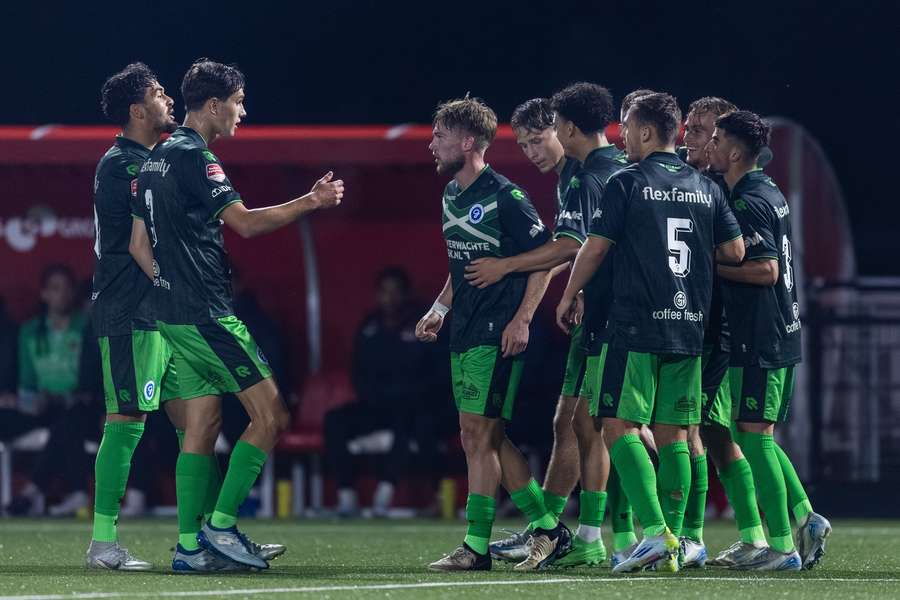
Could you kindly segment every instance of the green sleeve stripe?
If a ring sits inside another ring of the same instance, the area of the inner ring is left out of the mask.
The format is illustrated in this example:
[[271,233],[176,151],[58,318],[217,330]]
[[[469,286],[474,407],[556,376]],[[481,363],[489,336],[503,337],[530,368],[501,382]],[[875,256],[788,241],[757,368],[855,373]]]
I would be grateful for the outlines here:
[[228,202],[219,208],[217,212],[213,214],[212,219],[218,218],[221,213],[229,206],[236,203],[241,202],[242,204],[243,200],[239,197],[235,199]]
[[133,219],[141,220],[142,221],[144,220],[143,217],[133,213],[132,214]]
[[775,255],[762,255],[758,256],[752,257],[747,257],[746,260],[771,260],[778,261],[779,257]]
[[572,232],[568,231],[561,231],[554,234],[554,240],[557,240],[562,237],[568,237],[573,239],[577,241],[580,245],[584,245],[585,239],[579,236]]
[[590,233],[588,237],[593,237],[603,239],[605,239],[614,244],[617,242],[613,239],[603,235],[594,233]]
[[726,244],[743,237],[743,235],[744,234],[740,233],[734,237],[727,240],[718,244],[717,247]]

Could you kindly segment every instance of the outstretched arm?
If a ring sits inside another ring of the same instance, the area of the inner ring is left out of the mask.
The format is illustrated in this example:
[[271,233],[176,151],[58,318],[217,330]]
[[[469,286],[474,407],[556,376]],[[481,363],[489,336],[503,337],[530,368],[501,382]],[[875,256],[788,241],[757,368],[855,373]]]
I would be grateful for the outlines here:
[[249,238],[271,232],[293,222],[305,214],[321,208],[328,208],[339,205],[343,195],[344,187],[342,179],[332,181],[333,173],[329,172],[318,181],[309,193],[283,204],[255,209],[247,209],[242,202],[235,202],[226,207],[220,214],[221,219],[232,229],[244,238]]

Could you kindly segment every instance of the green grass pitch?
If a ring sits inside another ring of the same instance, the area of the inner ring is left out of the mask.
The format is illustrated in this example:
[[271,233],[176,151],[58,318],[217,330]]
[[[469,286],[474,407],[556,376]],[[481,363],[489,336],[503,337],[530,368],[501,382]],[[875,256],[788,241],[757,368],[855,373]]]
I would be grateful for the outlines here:
[[[269,572],[253,574],[173,575],[168,570],[176,525],[173,519],[124,522],[119,528],[123,544],[159,568],[147,574],[86,571],[82,561],[90,533],[90,525],[82,521],[28,520],[0,520],[0,600],[39,600],[105,598],[400,598],[404,599],[455,598],[649,598],[696,598],[772,600],[900,598],[900,522],[837,521],[823,562],[816,570],[790,574],[751,574],[715,569],[684,571],[676,575],[613,576],[607,567],[576,569],[551,569],[537,573],[515,573],[508,564],[495,563],[491,573],[443,574],[427,572],[426,564],[456,547],[465,531],[462,523],[426,521],[245,521],[243,527],[257,541],[278,541],[288,544],[288,553],[274,562]],[[706,541],[711,553],[726,547],[737,537],[731,523],[713,523],[706,529]],[[519,523],[498,523],[497,536],[500,526],[515,527]]]

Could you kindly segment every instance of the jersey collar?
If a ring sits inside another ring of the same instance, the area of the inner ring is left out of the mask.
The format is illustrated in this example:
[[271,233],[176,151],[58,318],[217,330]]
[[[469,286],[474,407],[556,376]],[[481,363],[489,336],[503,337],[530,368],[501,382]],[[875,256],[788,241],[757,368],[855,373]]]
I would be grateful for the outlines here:
[[[463,197],[465,195],[480,188],[486,181],[489,181],[493,172],[489,164],[487,164],[477,176],[475,180],[466,188],[458,191],[457,198]],[[458,189],[458,182],[457,184],[456,183]]]
[[176,133],[180,133],[185,136],[190,138],[206,147],[207,147],[206,141],[201,134],[192,128],[182,125],[176,130]]
[[618,148],[614,145],[609,145],[593,149],[588,155],[587,155],[583,164],[586,167],[601,159],[611,160],[617,158],[620,152]]
[[115,141],[115,145],[125,151],[132,152],[140,155],[143,157],[149,157],[150,150],[141,144],[122,135],[117,135]]
[[659,162],[664,162],[670,164],[682,164],[683,162],[676,153],[672,152],[656,151],[648,155],[644,160],[652,159]]
[[748,172],[737,182],[732,190],[732,196],[735,196],[739,194],[745,189],[749,187],[753,187],[757,182],[764,181],[769,178],[761,168],[757,167]]

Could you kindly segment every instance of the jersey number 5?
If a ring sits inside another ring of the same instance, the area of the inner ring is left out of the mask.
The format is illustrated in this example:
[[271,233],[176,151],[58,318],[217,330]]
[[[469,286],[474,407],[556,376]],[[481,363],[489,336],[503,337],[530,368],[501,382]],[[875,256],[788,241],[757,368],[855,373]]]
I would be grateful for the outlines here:
[[669,267],[675,276],[680,277],[685,277],[690,273],[691,250],[687,244],[683,239],[679,239],[679,233],[689,233],[693,232],[693,224],[690,219],[676,218],[667,218],[667,235],[668,249],[671,254],[668,258]]

